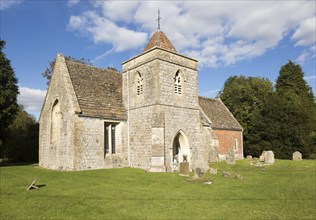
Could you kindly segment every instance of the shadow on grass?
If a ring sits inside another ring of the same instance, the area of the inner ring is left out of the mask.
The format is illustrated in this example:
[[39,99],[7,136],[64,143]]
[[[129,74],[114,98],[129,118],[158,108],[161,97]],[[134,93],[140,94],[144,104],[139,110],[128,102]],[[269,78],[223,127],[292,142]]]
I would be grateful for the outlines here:
[[0,167],[16,166],[21,166],[34,165],[38,165],[37,162],[0,162]]

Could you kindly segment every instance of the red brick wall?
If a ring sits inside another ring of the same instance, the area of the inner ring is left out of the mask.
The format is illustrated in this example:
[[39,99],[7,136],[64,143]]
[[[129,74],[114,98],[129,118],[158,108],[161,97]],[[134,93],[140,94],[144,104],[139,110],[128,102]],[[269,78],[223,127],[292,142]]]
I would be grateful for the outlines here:
[[[219,144],[219,152],[221,155],[225,155],[227,154],[227,150],[229,149],[233,150],[235,154],[239,154],[242,155],[243,153],[243,147],[242,132],[240,131],[221,130],[220,130],[214,130],[214,131],[218,138]],[[234,140],[237,139],[238,143],[238,149],[236,152],[234,149]]]

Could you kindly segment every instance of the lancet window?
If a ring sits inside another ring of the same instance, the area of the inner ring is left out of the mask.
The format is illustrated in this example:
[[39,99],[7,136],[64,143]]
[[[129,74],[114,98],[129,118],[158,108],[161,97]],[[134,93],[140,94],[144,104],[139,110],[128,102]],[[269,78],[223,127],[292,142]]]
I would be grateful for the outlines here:
[[137,95],[139,95],[143,94],[143,80],[141,75],[140,72],[137,72],[137,80],[136,78],[137,88],[136,86],[137,90]]
[[174,80],[174,86],[175,94],[182,94],[182,80],[180,72],[180,71],[179,69],[176,73]]
[[51,113],[51,143],[52,145],[56,145],[59,138],[60,126],[60,105],[57,99],[56,99],[53,105]]

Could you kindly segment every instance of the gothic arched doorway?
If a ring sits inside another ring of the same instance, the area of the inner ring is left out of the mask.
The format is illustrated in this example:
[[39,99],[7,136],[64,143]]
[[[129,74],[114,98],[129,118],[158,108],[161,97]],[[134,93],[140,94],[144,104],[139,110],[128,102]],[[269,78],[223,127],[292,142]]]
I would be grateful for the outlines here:
[[180,130],[175,137],[173,141],[172,154],[172,171],[178,171],[181,162],[190,162],[190,151],[189,144],[188,140],[186,136],[182,130]]

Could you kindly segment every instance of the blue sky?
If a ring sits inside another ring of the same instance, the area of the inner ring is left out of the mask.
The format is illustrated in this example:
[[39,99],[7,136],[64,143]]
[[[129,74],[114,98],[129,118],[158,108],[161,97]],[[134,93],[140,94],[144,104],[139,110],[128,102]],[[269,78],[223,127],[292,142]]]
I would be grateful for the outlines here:
[[121,71],[121,63],[142,52],[150,37],[157,28],[157,10],[160,9],[161,21],[161,29],[167,36],[180,53],[199,60],[199,95],[211,97],[215,97],[229,76],[240,75],[269,78],[273,83],[276,79],[281,66],[291,60],[301,65],[307,82],[312,87],[315,95],[316,87],[315,83],[316,19],[316,1],[102,1],[76,0],[62,1],[0,0],[0,35],[1,39],[6,41],[6,47],[5,52],[13,67],[19,82],[20,92],[18,102],[24,105],[27,111],[37,117],[40,111],[46,91],[46,81],[41,74],[58,53],[73,57],[89,59],[95,66],[102,67],[112,66]]

